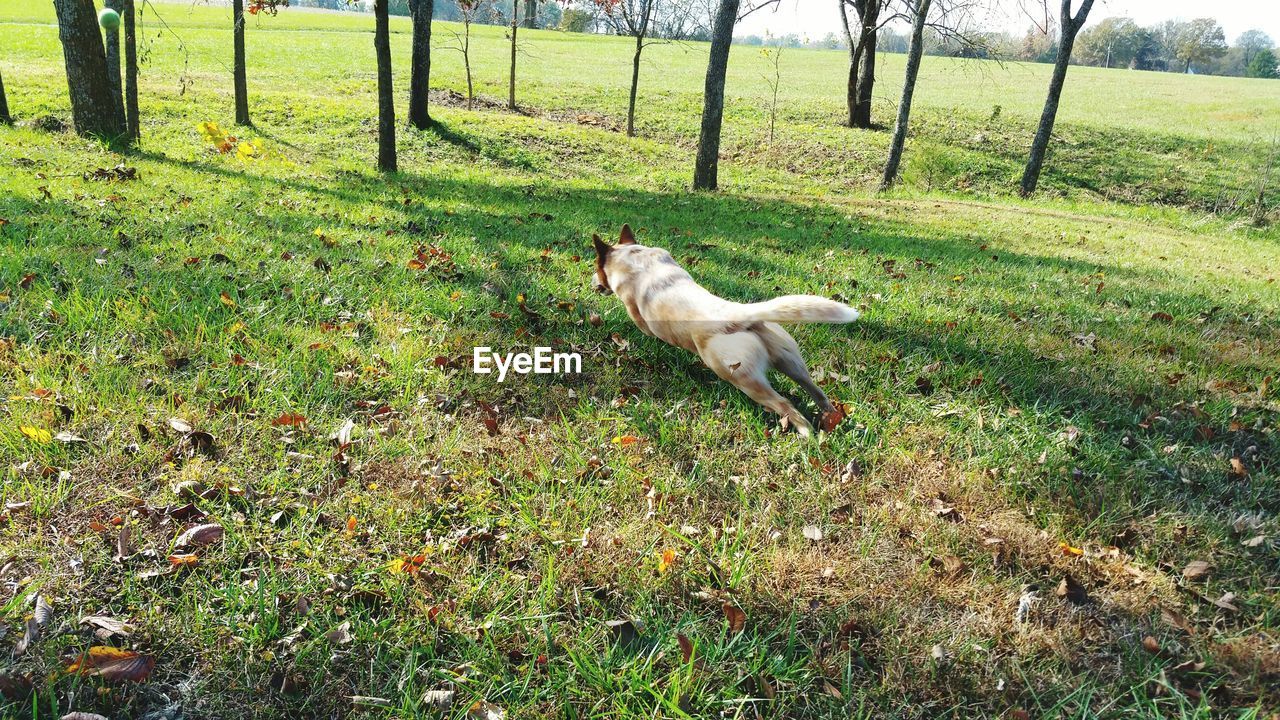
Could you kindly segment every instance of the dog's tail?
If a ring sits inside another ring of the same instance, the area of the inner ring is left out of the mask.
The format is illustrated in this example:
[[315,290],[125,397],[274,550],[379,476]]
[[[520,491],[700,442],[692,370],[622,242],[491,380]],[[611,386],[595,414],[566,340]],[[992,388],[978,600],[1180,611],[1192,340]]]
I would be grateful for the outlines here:
[[857,320],[859,316],[858,311],[844,304],[821,297],[809,295],[786,295],[764,302],[741,305],[745,320],[784,323],[848,323]]

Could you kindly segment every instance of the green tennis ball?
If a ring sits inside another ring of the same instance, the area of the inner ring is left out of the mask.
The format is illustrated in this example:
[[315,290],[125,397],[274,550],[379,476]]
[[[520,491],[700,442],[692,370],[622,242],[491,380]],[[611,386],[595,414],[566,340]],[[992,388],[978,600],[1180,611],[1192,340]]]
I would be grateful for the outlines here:
[[120,15],[114,10],[109,8],[104,8],[98,14],[98,21],[101,27],[108,31],[112,32],[116,31],[120,27],[121,21]]

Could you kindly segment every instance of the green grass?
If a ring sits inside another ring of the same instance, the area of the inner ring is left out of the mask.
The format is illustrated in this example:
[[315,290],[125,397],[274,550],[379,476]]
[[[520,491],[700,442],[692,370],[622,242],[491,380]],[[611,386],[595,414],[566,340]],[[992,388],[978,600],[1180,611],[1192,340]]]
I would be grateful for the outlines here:
[[[1073,69],[1044,199],[1009,198],[1046,69],[926,59],[919,130],[908,145],[908,185],[896,195],[869,195],[886,134],[838,128],[841,55],[790,51],[778,144],[765,148],[762,72],[751,49],[734,50],[722,194],[688,194],[703,46],[654,47],[637,140],[574,120],[622,116],[625,42],[530,32],[521,91],[530,115],[437,107],[438,129],[401,132],[399,175],[376,175],[369,18],[287,11],[250,31],[252,111],[267,157],[246,161],[214,152],[194,129],[203,120],[230,126],[224,10],[161,6],[192,52],[185,72],[171,35],[152,44],[143,84],[144,147],[128,155],[25,125],[38,114],[68,115],[55,30],[44,3],[22,0],[2,8],[5,80],[20,126],[0,131],[0,458],[3,462],[0,574],[5,644],[17,641],[37,593],[52,602],[55,616],[26,655],[0,660],[0,672],[33,678],[33,692],[0,707],[7,717],[58,717],[73,709],[129,718],[179,702],[185,717],[435,717],[422,693],[454,687],[453,718],[481,699],[516,717],[976,717],[1027,711],[1031,717],[1270,717],[1280,670],[1276,384],[1280,383],[1280,243],[1274,228],[1249,226],[1224,199],[1249,187],[1279,101],[1265,82]],[[850,417],[820,442],[801,441],[686,354],[639,334],[615,300],[590,293],[590,232],[613,232],[625,221],[671,252],[714,292],[742,300],[803,291],[843,298],[865,312],[855,326],[796,328],[805,357]],[[514,350],[539,343],[583,352],[582,377],[493,380],[464,366],[476,344]],[[139,686],[65,674],[65,656],[104,642],[155,656],[155,671]],[[227,531],[192,567],[156,577],[196,509]],[[482,93],[502,94],[501,30],[481,28],[475,51]],[[132,635],[96,641],[77,621],[95,613],[129,621]],[[176,416],[214,437],[212,449],[194,452],[168,424]],[[437,86],[462,88],[457,54],[437,52]],[[350,418],[355,426],[345,471],[328,437]],[[138,169],[137,181],[98,181],[84,174],[121,163]],[[82,436],[88,443],[34,442],[22,426]],[[406,266],[421,245],[450,256],[422,271]],[[130,528],[134,557],[116,561],[117,521]],[[1056,596],[1066,576],[1085,587],[1085,603]],[[744,631],[730,633],[724,604],[746,611]],[[388,563],[420,555],[420,573],[391,573]],[[1182,577],[1194,559],[1215,566],[1206,581]],[[405,67],[409,39],[396,24],[395,63]],[[891,97],[899,59],[888,55],[882,93]],[[1039,598],[1020,622],[1014,613],[1028,585]],[[489,434],[480,401],[495,406],[500,435]],[[272,424],[286,412],[306,416],[302,428]],[[192,480],[209,489],[196,500],[178,494]],[[390,707],[354,703],[349,696],[385,698]],[[635,619],[639,633],[606,623]],[[329,637],[348,622],[349,643]]]

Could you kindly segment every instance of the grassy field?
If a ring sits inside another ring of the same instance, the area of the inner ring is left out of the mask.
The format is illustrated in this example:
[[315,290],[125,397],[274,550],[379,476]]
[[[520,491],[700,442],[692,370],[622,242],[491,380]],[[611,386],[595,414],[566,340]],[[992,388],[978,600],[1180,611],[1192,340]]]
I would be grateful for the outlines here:
[[[376,175],[370,18],[290,11],[252,23],[249,56],[257,158],[217,153],[196,125],[230,122],[228,20],[221,8],[160,6],[171,33],[148,14],[142,148],[129,154],[29,126],[33,117],[69,115],[56,31],[46,2],[12,0],[0,8],[4,79],[19,126],[0,129],[0,583],[0,716],[48,718],[79,710],[121,717],[484,717],[485,702],[510,718],[775,717],[1273,718],[1280,709],[1280,482],[1280,232],[1246,219],[1280,108],[1280,86],[1260,81],[1073,69],[1042,199],[1010,198],[1048,68],[927,59],[904,189],[886,196],[869,193],[888,134],[839,128],[842,55],[787,50],[777,141],[767,146],[764,65],[753,48],[734,49],[721,194],[688,193],[704,46],[652,47],[637,140],[612,132],[624,112],[626,42],[531,31],[522,60],[524,114],[437,104],[438,128],[400,134],[400,174]],[[686,354],[641,335],[614,299],[591,294],[590,233],[613,233],[627,221],[717,293],[744,300],[805,291],[843,299],[864,311],[857,325],[795,329],[806,359],[849,418],[819,441],[802,441]],[[583,353],[582,376],[493,379],[468,367],[474,345],[506,350],[543,344]],[[502,30],[477,27],[476,74],[484,96],[502,95]],[[69,670],[70,661],[104,645],[141,655],[98,676]],[[464,88],[458,54],[440,50],[433,77],[442,91]],[[887,56],[877,115],[889,117],[900,58]],[[406,67],[409,40],[396,22],[396,65]]]

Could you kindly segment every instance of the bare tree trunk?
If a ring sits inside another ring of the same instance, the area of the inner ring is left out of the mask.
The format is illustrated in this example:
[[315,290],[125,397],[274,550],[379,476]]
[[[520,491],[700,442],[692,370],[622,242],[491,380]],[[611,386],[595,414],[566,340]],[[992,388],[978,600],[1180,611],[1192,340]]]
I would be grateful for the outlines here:
[[537,29],[537,0],[524,0],[525,14],[523,22],[523,26],[528,29]]
[[715,190],[718,186],[718,159],[723,116],[725,83],[733,30],[736,23],[740,0],[720,0],[713,27],[709,59],[704,88],[704,103],[693,185],[694,190]]
[[848,71],[846,91],[846,102],[848,114],[847,126],[856,127],[855,123],[859,76],[858,71],[863,44],[860,39],[855,42],[849,21],[846,0],[836,0],[838,7],[847,44],[850,58]]
[[516,100],[516,78],[517,56],[517,31],[519,26],[518,13],[520,0],[512,0],[512,12],[510,34],[510,56],[509,87],[508,108],[513,111],[517,109]]
[[[121,83],[120,40],[119,27],[115,30],[108,30],[104,28],[105,40],[105,51],[108,80],[114,104],[119,106],[119,113],[124,117],[123,89]],[[104,7],[120,12],[121,8],[120,0],[107,0]]]
[[865,15],[862,22],[861,55],[858,69],[857,94],[851,126],[866,129],[872,127],[871,116],[873,87],[875,80],[875,72],[880,4],[880,0],[870,0],[866,5]]
[[126,129],[119,103],[113,102],[107,70],[105,52],[92,0],[53,0],[59,26],[59,35],[63,48],[74,125],[77,133],[109,139],[118,138]]
[[429,97],[431,62],[430,47],[434,0],[411,0],[409,5],[412,21],[412,51],[409,106],[408,115],[410,125],[419,129],[426,129],[431,123],[429,112]]
[[1058,107],[1076,37],[1087,18],[1094,0],[1084,0],[1075,18],[1071,14],[1071,0],[1061,0],[1060,44],[1045,104],[1020,185],[1020,194],[1024,197],[1030,196],[1036,190],[1055,122]]
[[244,5],[243,0],[233,0],[233,44],[234,48],[233,71],[235,114],[235,122],[240,125],[251,125],[248,107],[247,92],[247,76],[245,54],[245,24]]
[[125,72],[124,83],[126,126],[128,138],[132,141],[140,141],[140,117],[138,97],[138,69],[136,43],[135,9],[134,0],[122,0],[125,54]]
[[903,88],[889,154],[880,186],[881,190],[889,189],[896,180],[904,148],[908,128],[915,83],[917,79],[923,48],[923,32],[932,0],[914,0],[914,14],[912,18],[912,31]]
[[630,138],[635,136],[635,115],[642,53],[644,41],[644,35],[637,35],[635,51],[633,57],[633,70],[630,91],[626,133]]
[[0,76],[0,124],[11,125],[13,121],[10,113],[4,88],[2,76]]
[[374,0],[375,30],[374,42],[376,54],[379,132],[378,133],[378,169],[383,172],[395,172],[397,168],[394,109],[388,11],[387,0]]

